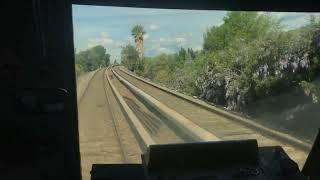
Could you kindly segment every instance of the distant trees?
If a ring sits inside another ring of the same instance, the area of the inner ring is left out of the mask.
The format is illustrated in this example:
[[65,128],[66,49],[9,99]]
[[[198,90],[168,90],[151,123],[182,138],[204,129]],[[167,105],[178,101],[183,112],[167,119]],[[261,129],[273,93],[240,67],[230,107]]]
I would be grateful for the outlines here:
[[144,39],[143,37],[146,32],[145,31],[143,26],[141,25],[136,25],[132,28],[131,33],[132,37],[133,36],[135,43],[135,47],[129,44],[125,45],[127,46],[122,47],[121,54],[121,64],[122,64],[128,68],[130,70],[136,72],[141,72],[143,69],[144,65]]
[[110,63],[110,55],[106,53],[106,49],[101,45],[97,45],[97,46],[91,48],[84,51],[81,51],[75,54],[75,66],[77,75],[81,74],[83,72],[87,72],[92,71],[100,67],[105,67],[109,65]]
[[180,48],[180,49],[177,54],[178,58],[178,61],[181,63],[185,62],[187,60],[191,60],[195,59],[196,55],[196,52],[191,48],[187,48],[187,50],[184,48]]
[[136,71],[141,66],[139,58],[139,53],[134,46],[130,45],[125,45],[127,46],[122,47],[121,54],[121,63],[125,66],[130,70],[132,71]]

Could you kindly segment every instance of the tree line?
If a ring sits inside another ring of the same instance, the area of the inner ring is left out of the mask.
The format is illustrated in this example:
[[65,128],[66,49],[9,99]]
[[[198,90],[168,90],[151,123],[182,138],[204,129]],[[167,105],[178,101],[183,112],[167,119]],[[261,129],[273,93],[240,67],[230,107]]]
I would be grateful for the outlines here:
[[308,24],[302,27],[287,31],[283,27],[280,20],[268,14],[260,14],[256,12],[228,12],[224,18],[222,24],[218,26],[213,26],[206,31],[203,36],[203,45],[202,50],[196,51],[190,48],[187,49],[182,47],[178,52],[171,54],[164,53],[154,57],[144,57],[138,54],[144,51],[138,49],[143,47],[143,35],[145,32],[141,25],[137,28],[132,29],[132,34],[135,38],[136,48],[132,45],[128,45],[122,49],[121,55],[122,59],[122,64],[138,74],[177,90],[188,94],[225,107],[230,110],[245,111],[260,100],[261,100],[291,91],[301,92],[314,103],[319,103],[319,85],[318,81],[320,66],[319,50],[320,46],[320,21],[315,16],[311,16]]
[[75,55],[75,65],[76,75],[78,76],[86,72],[89,72],[97,69],[100,67],[107,67],[110,63],[110,54],[106,53],[106,49],[101,45],[96,45],[98,46],[95,46],[86,50],[78,52]]

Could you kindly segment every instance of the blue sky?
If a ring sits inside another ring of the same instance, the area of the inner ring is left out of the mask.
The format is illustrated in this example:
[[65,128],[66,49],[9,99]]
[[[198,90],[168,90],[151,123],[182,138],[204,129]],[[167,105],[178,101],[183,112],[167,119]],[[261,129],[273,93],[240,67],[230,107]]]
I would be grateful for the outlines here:
[[[131,36],[131,28],[136,24],[140,24],[144,26],[146,30],[145,41],[145,52],[146,56],[153,56],[162,53],[171,53],[176,51],[181,47],[197,49],[201,49],[203,41],[203,33],[211,26],[221,24],[227,11],[181,10],[157,9],[131,8],[93,6],[73,5],[73,15],[74,35],[75,47],[78,52],[99,44],[104,46],[109,54],[111,54],[111,59],[119,61],[120,57],[121,47],[127,44],[134,44],[134,40]],[[308,20],[310,13],[286,13],[279,12],[270,14],[276,17],[283,19],[283,24],[286,29],[292,29],[304,25]]]

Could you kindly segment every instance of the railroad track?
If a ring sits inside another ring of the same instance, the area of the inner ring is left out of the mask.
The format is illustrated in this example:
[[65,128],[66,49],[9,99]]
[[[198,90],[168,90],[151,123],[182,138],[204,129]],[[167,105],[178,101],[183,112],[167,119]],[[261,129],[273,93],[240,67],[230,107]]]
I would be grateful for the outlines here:
[[[106,78],[104,76],[103,79],[103,86],[107,103],[107,107],[108,107],[110,112],[112,124],[116,140],[118,141],[119,149],[120,153],[122,157],[122,162],[124,163],[128,163],[127,151],[129,151],[129,149],[126,149],[123,142],[122,135],[120,131],[119,123],[117,118],[116,117],[113,109],[112,108],[111,99],[110,99],[113,94],[107,88],[111,89],[110,88],[106,82]],[[108,69],[104,70],[107,71]],[[103,76],[105,74],[104,72]]]
[[[133,86],[150,96],[161,103],[169,109],[179,114],[202,129],[212,134],[217,138],[212,140],[230,140],[253,139],[257,139],[259,146],[270,146],[279,145],[283,147],[292,159],[293,159],[302,167],[307,156],[309,145],[299,140],[284,134],[273,131],[250,122],[243,121],[240,119],[238,123],[236,118],[233,114],[229,115],[224,114],[225,112],[214,111],[204,105],[191,101],[187,98],[183,97],[164,88],[159,87],[117,67],[113,68],[116,81],[122,81],[117,83],[117,88],[123,89],[126,80],[129,85],[126,85],[129,92],[123,96],[134,97],[136,102],[140,101],[142,103],[137,105],[130,105],[130,108],[134,109],[134,112],[138,114],[136,109],[142,105],[159,117],[161,117],[162,111],[156,108],[146,100],[140,97],[138,93],[134,93],[127,87]],[[167,122],[167,125],[171,131],[173,126],[168,123],[170,119],[159,119],[163,122]],[[152,125],[152,131],[157,128],[158,120],[155,120],[154,125]],[[184,142],[192,140],[192,138],[184,137],[186,138],[181,138]],[[132,104],[131,100],[126,100],[128,104]],[[179,135],[179,130],[175,133]],[[157,142],[158,143],[162,143],[165,141]]]
[[92,163],[139,163],[141,154],[149,145],[186,142],[252,139],[257,139],[259,146],[270,146],[279,145],[283,147],[292,159],[293,159],[302,167],[307,155],[309,145],[289,136],[273,131],[242,119],[234,115],[215,108],[186,96],[177,93],[147,81],[124,70],[117,67],[113,68],[102,69],[96,72],[88,84],[79,103],[79,120],[80,146],[83,174],[86,174],[83,179],[88,179],[91,166]]
[[[140,136],[150,136],[147,138],[154,142],[149,143],[145,143],[141,142],[138,144],[143,144],[140,149],[145,149],[148,145],[157,143],[161,144],[172,143],[176,143],[190,141],[192,140],[186,138],[174,130],[167,124],[165,119],[145,105],[145,103],[138,98],[124,85],[120,81],[110,70],[108,73],[109,78],[109,82],[115,86],[114,90],[118,92],[120,97],[116,97],[124,100],[123,104],[129,107],[127,110],[132,111],[132,114],[136,117],[128,117],[129,125],[131,120],[131,119],[135,118],[140,124],[142,130],[145,130],[145,135]],[[135,128],[133,125],[132,127],[133,131]],[[139,136],[137,139],[141,139]]]
[[126,117],[110,88],[109,84],[106,80],[104,69],[101,69],[93,76],[88,85],[80,103],[78,104],[79,134],[82,173],[83,179],[90,179],[90,172],[92,164],[101,164],[138,163],[140,162],[141,150],[130,127],[127,122]]

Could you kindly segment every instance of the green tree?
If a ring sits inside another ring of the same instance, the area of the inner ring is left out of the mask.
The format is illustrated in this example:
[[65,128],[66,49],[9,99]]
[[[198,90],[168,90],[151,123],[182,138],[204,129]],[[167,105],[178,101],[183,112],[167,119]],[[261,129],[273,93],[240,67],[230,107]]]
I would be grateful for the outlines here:
[[125,66],[130,70],[132,71],[136,71],[140,65],[139,64],[139,54],[137,50],[136,50],[134,46],[127,44],[129,45],[125,45],[127,46],[122,47],[121,54],[121,63]]
[[267,34],[276,30],[279,28],[279,24],[280,22],[273,19],[269,16],[264,14],[259,14],[256,12],[244,12],[237,11],[233,12],[228,12],[226,16],[224,17],[222,26],[214,26],[207,30],[207,31],[204,35],[204,42],[203,47],[205,51],[212,50],[222,50],[230,45],[234,44],[234,42],[238,41],[242,44],[247,43],[255,39],[266,36]]
[[81,65],[79,64],[75,64],[75,68],[76,74],[77,77],[83,73],[83,69]]
[[[156,82],[163,84],[169,87],[188,94],[197,96],[210,102],[222,105],[231,110],[235,110],[245,112],[266,99],[279,96],[280,94],[297,93],[304,91],[307,96],[311,97],[313,102],[318,103],[320,98],[318,81],[320,69],[320,23],[319,18],[310,15],[310,23],[302,27],[287,31],[283,30],[281,24],[281,19],[276,19],[266,13],[248,12],[230,12],[224,17],[222,25],[210,27],[204,35],[203,51],[195,51],[190,48],[180,48],[175,54],[161,54],[157,56],[145,58],[144,67],[142,75]],[[284,104],[280,101],[268,102],[289,107],[289,104]],[[268,111],[268,109],[262,109],[261,112]]]
[[103,46],[99,45],[96,46],[91,48],[84,51],[82,51],[78,52],[75,56],[76,69],[80,70],[81,68],[81,72],[87,72],[92,71],[102,66],[103,67],[105,67],[109,65],[110,61],[110,55],[108,54],[106,54],[106,50]]
[[183,64],[186,58],[186,54],[187,54],[186,50],[183,48],[182,48],[178,51],[177,55],[177,59],[181,65],[182,64]]
[[132,36],[133,36],[135,41],[136,49],[138,51],[140,59],[144,58],[143,57],[144,51],[144,44],[143,44],[144,42],[143,35],[146,33],[143,26],[141,25],[136,25],[132,28],[131,32]]
[[104,62],[103,66],[107,67],[110,63],[110,54],[106,54],[103,60],[104,60]]

